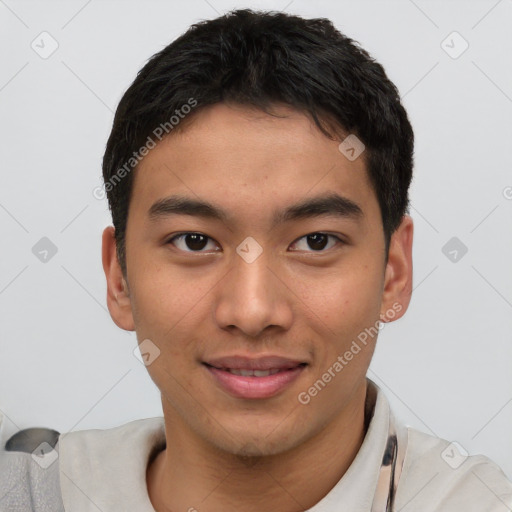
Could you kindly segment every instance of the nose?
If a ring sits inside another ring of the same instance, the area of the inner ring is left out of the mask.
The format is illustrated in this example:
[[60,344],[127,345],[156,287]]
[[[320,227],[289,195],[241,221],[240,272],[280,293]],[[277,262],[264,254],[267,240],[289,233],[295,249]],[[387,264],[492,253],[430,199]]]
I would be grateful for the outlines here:
[[215,312],[216,321],[220,328],[233,330],[238,329],[249,337],[255,338],[261,335],[265,329],[273,328],[287,330],[291,327],[293,315],[291,304],[294,295],[287,286],[284,276],[280,276],[274,265],[270,269],[268,256],[264,251],[256,260],[249,263],[235,253],[233,259],[231,270],[226,274],[219,284]]

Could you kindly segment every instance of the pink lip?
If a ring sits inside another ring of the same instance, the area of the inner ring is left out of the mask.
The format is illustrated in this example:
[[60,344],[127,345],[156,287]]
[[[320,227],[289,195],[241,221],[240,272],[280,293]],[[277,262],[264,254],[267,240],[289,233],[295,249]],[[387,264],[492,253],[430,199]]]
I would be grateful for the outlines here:
[[[262,377],[250,376],[241,376],[233,374],[226,370],[221,369],[205,364],[205,367],[223,389],[236,398],[253,399],[261,399],[273,397],[295,381],[304,369],[304,365],[295,366],[290,368],[284,369],[272,375]],[[267,368],[277,368],[275,365]]]

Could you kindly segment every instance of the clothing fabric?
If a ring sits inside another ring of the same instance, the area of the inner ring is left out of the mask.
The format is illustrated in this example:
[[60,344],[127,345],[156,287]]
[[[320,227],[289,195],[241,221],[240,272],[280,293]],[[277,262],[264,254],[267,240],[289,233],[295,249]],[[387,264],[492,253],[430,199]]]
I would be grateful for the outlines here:
[[[115,428],[84,430],[61,434],[54,451],[41,456],[56,459],[46,468],[41,466],[41,458],[22,452],[0,452],[0,512],[154,512],[147,490],[146,469],[149,461],[166,446],[164,422],[163,416],[133,421]],[[464,458],[450,442],[429,435],[403,425],[398,426],[406,431],[407,448],[395,499],[395,511],[406,512],[510,512],[512,508],[512,485],[500,468],[486,457],[480,455]],[[372,381],[368,380],[367,408],[370,412],[369,426],[359,452],[347,471],[326,496],[307,512],[370,512],[387,443],[391,410],[384,394]]]

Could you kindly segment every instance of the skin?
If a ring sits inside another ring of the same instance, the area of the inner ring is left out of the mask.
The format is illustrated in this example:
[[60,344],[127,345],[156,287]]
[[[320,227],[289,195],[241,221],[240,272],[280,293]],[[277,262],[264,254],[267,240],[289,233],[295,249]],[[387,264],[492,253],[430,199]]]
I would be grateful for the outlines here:
[[[358,452],[365,435],[364,410],[367,383],[365,378],[377,339],[377,335],[305,406],[296,398],[323,375],[364,329],[374,325],[398,304],[402,307],[392,320],[400,318],[407,309],[411,295],[413,221],[407,214],[393,235],[386,265],[383,227],[377,198],[368,179],[363,155],[351,162],[338,149],[339,141],[328,140],[307,116],[286,106],[274,106],[281,119],[241,105],[216,104],[197,112],[192,123],[161,141],[137,167],[127,223],[127,273],[124,277],[116,257],[114,227],[104,229],[102,256],[108,286],[107,303],[114,322],[123,329],[136,332],[139,343],[148,338],[160,349],[160,355],[146,368],[161,392],[167,445],[147,467],[148,493],[156,511],[194,510],[210,512],[275,510],[293,512],[308,509],[322,499],[345,473]],[[242,399],[231,396],[218,386],[201,361],[232,354],[258,356],[274,354],[309,363],[296,380],[279,394],[268,399]],[[318,216],[271,226],[271,213],[310,197],[333,191],[356,202],[364,212],[360,221],[334,216]],[[227,222],[186,215],[174,215],[151,222],[147,211],[156,200],[175,194],[208,201],[231,215]],[[264,252],[249,264],[235,250],[247,236],[254,237]],[[173,235],[185,232],[201,233],[209,237],[200,249],[182,239],[168,242]],[[336,236],[321,251],[309,244],[306,235],[323,232]]]

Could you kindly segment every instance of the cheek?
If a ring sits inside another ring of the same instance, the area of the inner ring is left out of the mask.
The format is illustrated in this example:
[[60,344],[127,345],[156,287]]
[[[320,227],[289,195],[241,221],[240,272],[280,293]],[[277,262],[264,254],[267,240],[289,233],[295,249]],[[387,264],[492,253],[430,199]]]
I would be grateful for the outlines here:
[[315,318],[318,325],[318,329],[330,336],[338,335],[345,339],[346,335],[351,335],[373,323],[379,318],[381,299],[382,276],[376,269],[375,264],[371,265],[364,263],[358,266],[348,264],[343,268],[339,268],[319,278],[303,281],[298,291],[298,295],[302,300],[306,310],[313,312],[314,316],[308,315],[311,319]]
[[131,299],[134,322],[139,342],[147,338],[151,340],[159,347],[161,351],[165,351],[171,362],[177,357],[183,357],[187,342],[187,336],[194,332],[194,321],[197,326],[197,315],[200,308],[201,298],[204,294],[201,287],[180,275],[162,271],[159,267],[146,268],[139,275],[133,276],[131,286]]
[[161,392],[174,406],[178,406],[179,398],[185,391],[194,389],[199,366],[195,364],[197,345],[202,342],[197,339],[197,326],[201,323],[198,316],[201,310],[201,297],[205,295],[192,286],[173,276],[165,275],[161,272],[151,272],[147,269],[133,285],[132,307],[138,342],[148,339],[159,348],[159,356],[146,368],[151,378]]
[[192,271],[187,272],[167,264],[145,264],[133,267],[142,269],[131,277],[130,286],[133,290],[133,298],[132,303],[136,323],[142,328],[150,326],[160,332],[164,329],[169,330],[191,312],[201,301],[207,290],[208,283],[201,283],[197,276]]

